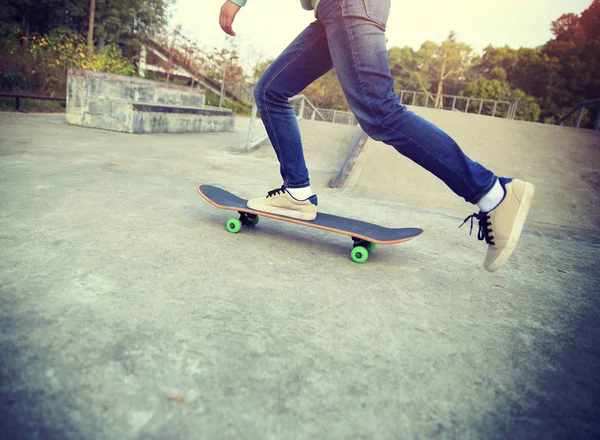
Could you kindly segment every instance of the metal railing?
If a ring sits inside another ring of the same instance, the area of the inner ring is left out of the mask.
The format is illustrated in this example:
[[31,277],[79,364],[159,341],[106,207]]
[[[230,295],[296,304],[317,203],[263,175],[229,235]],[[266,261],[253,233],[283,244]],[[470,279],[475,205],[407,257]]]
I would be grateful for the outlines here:
[[[352,113],[343,111],[317,108],[303,95],[297,95],[289,100],[296,116],[297,120],[305,119],[333,123],[349,125],[358,125],[358,121]],[[248,151],[268,139],[268,133],[263,133],[255,138],[254,136],[256,120],[258,111],[255,103],[252,110],[248,135],[244,151]]]
[[[564,116],[557,121],[557,125],[562,126],[566,120],[570,117],[577,111],[577,115],[574,124],[575,128],[579,128],[582,120],[584,109],[588,106],[596,103],[600,104],[600,98],[589,100],[580,103],[576,106]],[[593,127],[594,130],[600,130],[600,107],[599,109]]]
[[494,117],[501,117],[509,119],[515,119],[519,101],[504,101],[442,94],[438,102],[437,106],[435,105],[437,94],[432,94],[406,90],[401,90],[399,94],[400,102],[405,105],[419,106],[454,111],[459,111]]
[[[423,92],[409,91],[400,91],[399,97],[401,103],[408,105],[430,107],[448,110],[469,112],[484,115],[514,119],[518,106],[518,101],[511,102],[479,98],[464,97],[452,95],[441,95],[437,108],[432,101],[430,106],[431,96],[435,99],[436,95],[427,94]],[[353,113],[344,111],[318,108],[311,103],[304,95],[297,95],[289,100],[298,120],[305,119],[357,126],[358,122]],[[250,150],[267,139],[268,135],[264,133],[254,139],[255,123],[257,115],[257,108],[255,103],[252,110],[250,125],[245,150]]]
[[298,95],[290,100],[295,112],[299,119],[306,119],[334,123],[348,125],[358,125],[358,121],[352,112],[337,110],[318,108],[313,105],[304,95]]
[[21,111],[21,99],[44,100],[59,101],[66,102],[66,97],[55,97],[47,96],[31,95],[16,93],[0,93],[0,97],[6,97],[15,99],[15,108],[17,111]]

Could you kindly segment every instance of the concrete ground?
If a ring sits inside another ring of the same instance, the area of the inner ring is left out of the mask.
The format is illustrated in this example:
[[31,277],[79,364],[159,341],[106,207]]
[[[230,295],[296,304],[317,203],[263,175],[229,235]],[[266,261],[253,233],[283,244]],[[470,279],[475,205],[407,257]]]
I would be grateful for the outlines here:
[[[235,133],[221,134],[133,136],[65,125],[64,117],[0,113],[0,431],[8,439],[151,439],[480,438],[591,439],[600,436],[599,282],[600,277],[597,210],[588,219],[579,207],[597,207],[598,187],[590,191],[580,175],[597,172],[599,134],[551,127],[547,137],[524,137],[528,131],[546,128],[530,124],[517,134],[496,127],[510,122],[475,116],[477,138],[466,136],[465,121],[445,112],[436,116],[450,115],[444,128],[471,152],[479,141],[507,148],[526,140],[530,161],[500,162],[501,168],[534,178],[541,194],[515,254],[503,269],[490,275],[482,267],[485,246],[458,224],[474,210],[467,205],[448,205],[447,194],[429,206],[430,182],[397,177],[411,187],[380,185],[389,165],[367,150],[354,186],[339,191],[325,187],[355,140],[356,128],[303,121],[307,159],[323,210],[391,226],[420,226],[426,233],[409,243],[379,247],[363,266],[350,262],[348,237],[266,219],[236,235],[225,232],[224,222],[230,215],[207,204],[194,190],[198,183],[218,184],[248,198],[280,185],[276,160],[268,145],[247,154],[241,151],[249,121],[239,117]],[[564,132],[581,138],[567,148],[591,152],[591,158],[549,157],[564,146]],[[544,195],[544,188],[573,187],[572,200]],[[558,226],[549,233],[542,213]]]

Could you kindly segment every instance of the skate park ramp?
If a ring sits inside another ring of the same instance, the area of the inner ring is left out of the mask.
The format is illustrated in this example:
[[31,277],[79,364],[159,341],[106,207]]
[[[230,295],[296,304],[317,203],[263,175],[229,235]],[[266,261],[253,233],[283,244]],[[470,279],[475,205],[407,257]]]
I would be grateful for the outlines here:
[[[600,133],[595,131],[480,116],[476,115],[422,108],[410,108],[416,113],[438,126],[452,137],[471,159],[482,164],[500,176],[509,176],[531,182],[536,186],[536,194],[526,229],[562,235],[600,242]],[[468,215],[473,211],[472,206],[454,194],[447,186],[434,176],[397,152],[388,145],[369,139],[346,185],[346,190],[357,196],[383,200],[460,217]]]
[[[233,133],[131,135],[66,125],[64,115],[0,113],[0,438],[15,439],[169,439],[493,439],[591,439],[600,438],[599,324],[600,246],[590,241],[527,230],[506,266],[491,275],[482,268],[486,246],[457,226],[468,206],[443,205],[435,197],[428,206],[412,193],[429,194],[415,179],[394,179],[389,194],[381,175],[397,169],[376,157],[372,170],[366,153],[354,187],[327,188],[360,133],[357,128],[300,121],[312,178],[323,211],[393,227],[420,227],[425,233],[404,245],[378,246],[363,265],[350,261],[350,237],[264,218],[256,226],[231,235],[224,226],[233,213],[215,208],[196,194],[197,184],[217,184],[244,198],[260,196],[281,184],[277,162],[268,142],[255,151],[243,151],[250,119],[237,117]],[[542,153],[547,146],[499,119],[506,129],[488,133],[448,128],[465,146],[526,143]],[[532,179],[544,195],[545,176],[553,177],[562,195],[571,184],[573,164],[546,157],[545,162],[569,171],[554,174],[520,163],[511,169],[513,152],[506,152],[499,171]],[[575,156],[578,169],[587,170],[593,161]],[[491,161],[484,151],[472,150],[483,163]],[[555,210],[578,203],[557,199]],[[369,176],[380,183],[372,188],[363,182]],[[413,185],[410,192],[398,184],[403,180]],[[562,139],[558,128],[551,137]],[[470,142],[467,133],[478,133]]]
[[[308,120],[300,120],[299,124],[300,128],[305,160],[310,173],[311,187],[326,189],[330,181],[334,178],[356,140],[362,133],[360,127],[341,124],[334,124]],[[250,152],[250,157],[259,160],[265,161],[265,165],[272,169],[278,170],[279,167],[275,152],[270,141],[266,140],[260,147]]]

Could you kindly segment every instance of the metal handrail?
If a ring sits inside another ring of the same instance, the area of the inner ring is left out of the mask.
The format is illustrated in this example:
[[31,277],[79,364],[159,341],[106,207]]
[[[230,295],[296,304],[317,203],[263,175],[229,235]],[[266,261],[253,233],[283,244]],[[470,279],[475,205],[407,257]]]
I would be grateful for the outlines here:
[[[432,106],[431,108],[443,109],[444,100],[452,98],[452,107],[447,109],[453,111],[463,111],[456,108],[457,100],[462,100],[466,102],[464,113],[469,113],[469,110],[471,102],[479,104],[478,114],[481,115],[482,113],[484,103],[493,104],[492,117],[496,117],[498,104],[507,106],[506,119],[515,119],[519,102],[519,100],[513,101],[504,101],[491,99],[441,94],[440,106],[436,107]],[[417,96],[425,95],[425,103],[424,107],[429,107],[430,96],[434,100],[439,94],[434,94],[409,90],[401,90],[397,92],[400,99],[400,103],[405,105],[422,106],[416,101]],[[409,95],[408,99],[409,101],[412,94],[412,102],[408,103],[405,103],[405,95]]]
[[300,119],[303,118],[303,111],[304,103],[308,104],[313,110],[317,116],[318,115],[322,120],[326,120],[325,119],[317,107],[315,107],[311,101],[304,95],[303,94],[299,94],[290,99],[290,101],[300,99],[302,104],[301,103],[302,108],[300,112],[299,110],[299,115]]
[[[600,98],[590,100],[581,102],[571,110],[564,116],[557,121],[557,125],[562,126],[566,120],[573,114],[578,110],[578,114],[575,122],[575,128],[579,128],[583,113],[584,108],[588,105],[596,103],[600,103]],[[594,130],[600,130],[600,109],[599,111],[594,124]]]
[[[298,121],[304,118],[304,110],[306,105],[312,109],[312,115],[311,119],[314,120],[317,115],[321,121],[328,122],[327,118],[322,113],[330,110],[326,109],[317,108],[305,95],[299,94],[289,99],[290,103],[297,101],[299,101],[298,110],[296,114],[296,118]],[[252,109],[247,139],[244,148],[245,151],[249,151],[266,140],[269,135],[265,132],[254,138],[255,123],[258,113],[256,104],[254,104]],[[336,111],[334,111],[334,120],[330,122],[335,122],[335,112],[339,114],[351,114],[350,112]]]
[[[245,150],[246,152],[268,139],[268,134],[265,132],[260,135],[256,138],[254,138],[255,123],[258,113],[258,109],[256,103],[253,106],[250,118],[250,122],[248,134],[247,139],[245,146]],[[309,101],[302,95],[297,95],[289,100],[291,101],[300,98],[303,104],[305,100]],[[296,118],[298,120],[302,119],[302,115],[297,115]]]

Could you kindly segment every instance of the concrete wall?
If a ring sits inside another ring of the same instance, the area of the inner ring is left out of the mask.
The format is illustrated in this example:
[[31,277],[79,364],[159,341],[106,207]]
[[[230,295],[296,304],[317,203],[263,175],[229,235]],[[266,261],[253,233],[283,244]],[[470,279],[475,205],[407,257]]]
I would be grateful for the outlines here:
[[[131,128],[130,132],[135,134],[156,133],[193,133],[216,132],[233,132],[235,127],[235,117],[233,117],[231,111],[223,111],[217,108],[213,110],[209,107],[204,107],[205,114],[193,114],[165,112],[160,112],[156,111],[151,113],[136,111],[132,112]],[[114,114],[118,117],[120,114],[117,110]]]
[[[200,90],[195,90],[185,87],[137,78],[69,68],[67,84],[67,122],[71,124],[122,132],[133,133],[233,131],[235,120],[233,112],[228,109],[215,109],[205,106],[205,93]],[[134,108],[137,103],[161,106],[164,111],[150,112],[139,112]],[[173,112],[178,108],[205,109],[210,110],[202,114],[185,114]]]

